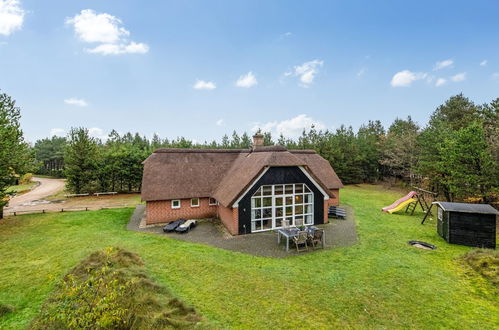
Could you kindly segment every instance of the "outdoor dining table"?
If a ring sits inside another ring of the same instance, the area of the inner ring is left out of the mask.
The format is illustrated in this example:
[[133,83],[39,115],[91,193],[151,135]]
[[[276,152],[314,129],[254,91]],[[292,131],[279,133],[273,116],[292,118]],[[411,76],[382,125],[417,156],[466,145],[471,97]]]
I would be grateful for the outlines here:
[[[295,227],[291,227],[287,228],[282,228],[277,230],[277,242],[279,246],[281,240],[281,236],[283,236],[286,240],[286,246],[285,248],[288,253],[289,249],[289,241],[294,237],[298,236],[299,231],[300,232],[299,228]],[[307,226],[305,230],[311,234],[313,235],[314,231],[320,229],[314,226]],[[322,245],[324,248],[325,242],[325,234],[323,231],[322,241]]]

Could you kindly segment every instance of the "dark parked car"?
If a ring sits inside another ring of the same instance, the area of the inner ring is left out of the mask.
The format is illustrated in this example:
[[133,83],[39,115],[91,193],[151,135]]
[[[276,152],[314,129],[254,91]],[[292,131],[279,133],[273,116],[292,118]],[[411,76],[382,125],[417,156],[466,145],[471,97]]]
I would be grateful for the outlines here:
[[166,232],[171,232],[175,231],[178,227],[186,222],[186,219],[179,219],[170,223],[165,226],[164,225],[163,231]]

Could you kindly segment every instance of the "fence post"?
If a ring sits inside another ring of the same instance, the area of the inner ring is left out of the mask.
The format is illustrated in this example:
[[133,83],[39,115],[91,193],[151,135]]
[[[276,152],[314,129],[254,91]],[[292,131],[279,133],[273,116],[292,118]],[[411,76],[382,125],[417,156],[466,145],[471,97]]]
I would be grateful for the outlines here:
[[61,208],[61,212],[64,212],[64,210],[65,209]]
[[12,213],[15,215],[13,216],[17,216],[16,212]]

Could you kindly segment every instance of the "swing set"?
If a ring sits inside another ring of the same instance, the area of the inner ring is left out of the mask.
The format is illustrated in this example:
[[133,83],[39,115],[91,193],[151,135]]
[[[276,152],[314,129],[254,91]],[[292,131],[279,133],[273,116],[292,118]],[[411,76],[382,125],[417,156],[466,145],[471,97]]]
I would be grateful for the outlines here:
[[[433,206],[433,202],[437,199],[438,193],[430,191],[417,187],[412,188],[418,193],[413,197],[416,197],[416,201],[409,204],[406,209],[406,213],[411,212],[411,215],[413,215],[417,205],[420,205],[424,213],[424,216],[421,224],[424,224],[425,220],[430,216],[434,215],[430,212]],[[427,200],[431,200],[431,202],[427,204]]]

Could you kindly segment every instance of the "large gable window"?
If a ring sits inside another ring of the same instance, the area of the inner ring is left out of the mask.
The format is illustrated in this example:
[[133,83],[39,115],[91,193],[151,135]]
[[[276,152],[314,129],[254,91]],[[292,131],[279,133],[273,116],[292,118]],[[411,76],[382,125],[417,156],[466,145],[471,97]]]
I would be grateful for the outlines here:
[[292,226],[313,225],[313,192],[304,184],[287,184],[285,185],[265,185],[260,187],[254,194],[251,199],[251,230],[254,232],[280,228],[287,224]]

